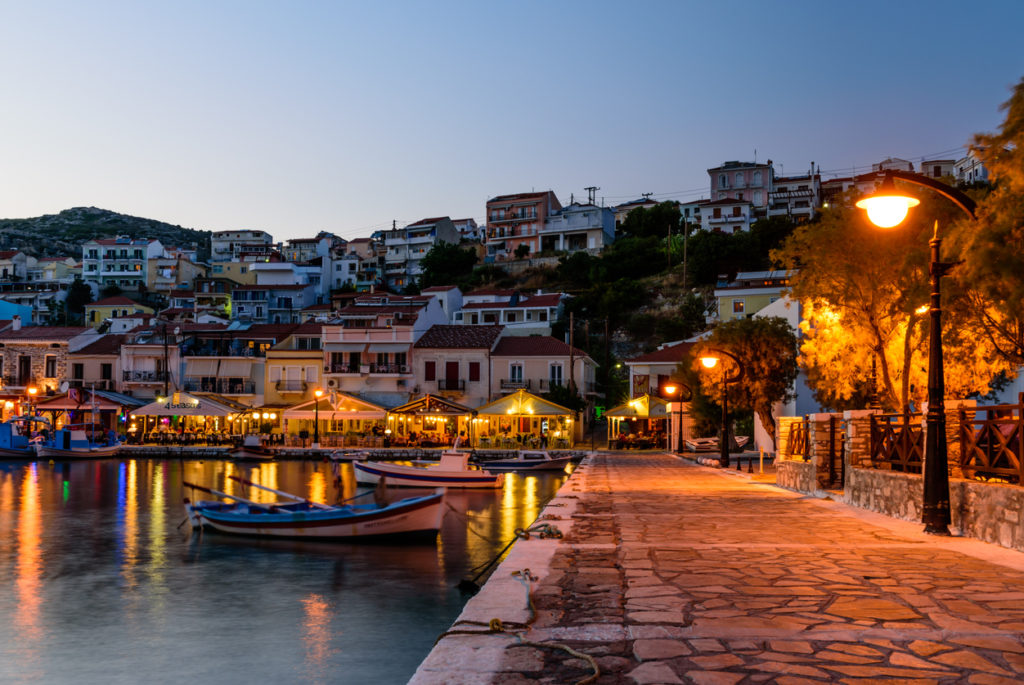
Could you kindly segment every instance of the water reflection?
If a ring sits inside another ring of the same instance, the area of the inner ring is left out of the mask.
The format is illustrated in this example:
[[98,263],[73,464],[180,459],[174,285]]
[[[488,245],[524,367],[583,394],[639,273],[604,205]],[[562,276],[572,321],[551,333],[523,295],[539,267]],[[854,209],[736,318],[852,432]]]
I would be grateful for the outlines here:
[[[192,533],[183,525],[182,497],[212,498],[182,488],[185,480],[253,499],[272,500],[276,496],[232,481],[229,475],[324,502],[336,502],[368,491],[357,490],[352,465],[304,462],[246,464],[221,461],[139,460],[54,463],[0,463],[0,683],[136,683],[144,672],[147,683],[179,682],[183,674],[204,679],[275,679],[281,682],[406,682],[440,633],[456,618],[465,600],[454,586],[493,558],[513,536],[515,529],[529,526],[565,476],[509,474],[501,491],[449,491],[449,509],[436,544],[271,541]],[[416,495],[423,491],[391,488],[391,498]]]

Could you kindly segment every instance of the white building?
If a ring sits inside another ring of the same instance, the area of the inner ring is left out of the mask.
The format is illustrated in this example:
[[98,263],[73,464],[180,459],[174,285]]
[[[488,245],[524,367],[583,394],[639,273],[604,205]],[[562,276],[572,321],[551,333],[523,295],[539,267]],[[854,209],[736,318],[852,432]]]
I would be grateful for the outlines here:
[[441,242],[456,245],[460,242],[460,234],[449,217],[424,218],[401,229],[394,229],[385,233],[385,282],[388,287],[397,290],[402,290],[414,282],[422,273],[421,261],[434,246]]
[[953,175],[959,183],[963,183],[968,184],[978,182],[988,182],[988,170],[977,156],[974,151],[969,151],[967,155],[954,163],[953,171]]
[[611,208],[573,202],[545,218],[540,230],[540,249],[545,252],[554,251],[575,252],[585,250],[589,252],[597,253],[615,240],[615,212]]
[[787,217],[798,223],[810,220],[821,205],[821,182],[820,171],[815,169],[813,162],[811,170],[808,174],[797,176],[775,176],[773,187],[769,194],[768,216],[782,216]]
[[98,239],[86,241],[83,245],[83,280],[94,283],[101,289],[109,285],[116,285],[124,290],[138,290],[140,285],[147,285],[148,261],[162,257],[165,251],[161,243],[154,239],[133,239],[127,236],[120,236],[114,239]]
[[272,236],[268,233],[260,230],[229,230],[213,232],[211,236],[211,261],[236,261],[242,253],[269,253],[274,248]]
[[712,200],[702,206],[701,217],[701,228],[708,231],[728,233],[735,233],[748,230],[754,219],[755,208],[750,201],[725,198],[718,200]]

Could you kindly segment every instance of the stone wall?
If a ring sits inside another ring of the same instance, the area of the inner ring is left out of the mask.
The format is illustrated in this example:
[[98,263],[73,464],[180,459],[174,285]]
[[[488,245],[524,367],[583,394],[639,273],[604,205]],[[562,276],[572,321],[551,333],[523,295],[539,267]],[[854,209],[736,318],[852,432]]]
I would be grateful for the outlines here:
[[799,460],[780,459],[775,461],[776,471],[776,485],[791,490],[804,493],[813,493],[817,491],[816,466],[812,463]]

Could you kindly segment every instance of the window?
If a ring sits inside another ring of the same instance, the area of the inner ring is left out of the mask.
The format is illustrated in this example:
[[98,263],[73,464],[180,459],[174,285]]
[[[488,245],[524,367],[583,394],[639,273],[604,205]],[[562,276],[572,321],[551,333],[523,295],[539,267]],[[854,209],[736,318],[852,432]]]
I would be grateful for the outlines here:
[[733,207],[732,215],[735,217],[741,216],[741,209],[738,205]]
[[761,185],[762,181],[762,176],[761,171],[757,170],[759,171],[754,171],[753,176],[753,182],[752,184],[756,186]]
[[724,174],[720,174],[719,179],[719,186],[724,188],[729,186],[728,185],[727,175],[723,173]]
[[743,313],[745,308],[745,303],[743,299],[733,299],[733,313]]
[[735,172],[735,185],[738,187],[742,187],[744,184],[744,177],[743,172]]
[[400,352],[394,354],[394,364],[400,367],[406,366],[407,362],[407,354],[404,352]]
[[755,191],[753,196],[753,200],[755,205],[759,205],[762,204],[762,195],[761,191]]
[[84,378],[84,364],[80,363],[73,363],[72,366],[72,379],[80,380]]
[[424,361],[424,381],[436,381],[436,361]]
[[468,362],[468,380],[472,382],[479,381],[480,379],[480,362],[474,361]]
[[47,355],[45,358],[45,364],[44,377],[49,378],[56,378],[57,374],[56,370],[57,368],[57,360],[55,355]]
[[550,384],[553,386],[563,384],[563,367],[561,363],[556,364],[551,364],[549,367],[549,374]]
[[106,380],[112,380],[113,376],[112,371],[112,363],[101,363],[101,379]]
[[721,217],[721,208],[719,207],[715,207],[713,211],[713,218],[717,218]]
[[514,382],[521,383],[523,379],[523,367],[521,363],[511,363],[509,369],[509,374],[510,380]]

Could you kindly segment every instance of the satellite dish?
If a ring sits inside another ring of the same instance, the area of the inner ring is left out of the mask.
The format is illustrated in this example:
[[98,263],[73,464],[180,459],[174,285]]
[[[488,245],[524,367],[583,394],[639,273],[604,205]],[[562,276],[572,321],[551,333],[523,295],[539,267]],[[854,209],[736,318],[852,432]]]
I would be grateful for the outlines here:
[[60,392],[65,393],[68,391],[69,387],[69,383],[65,380],[60,383],[59,388]]

